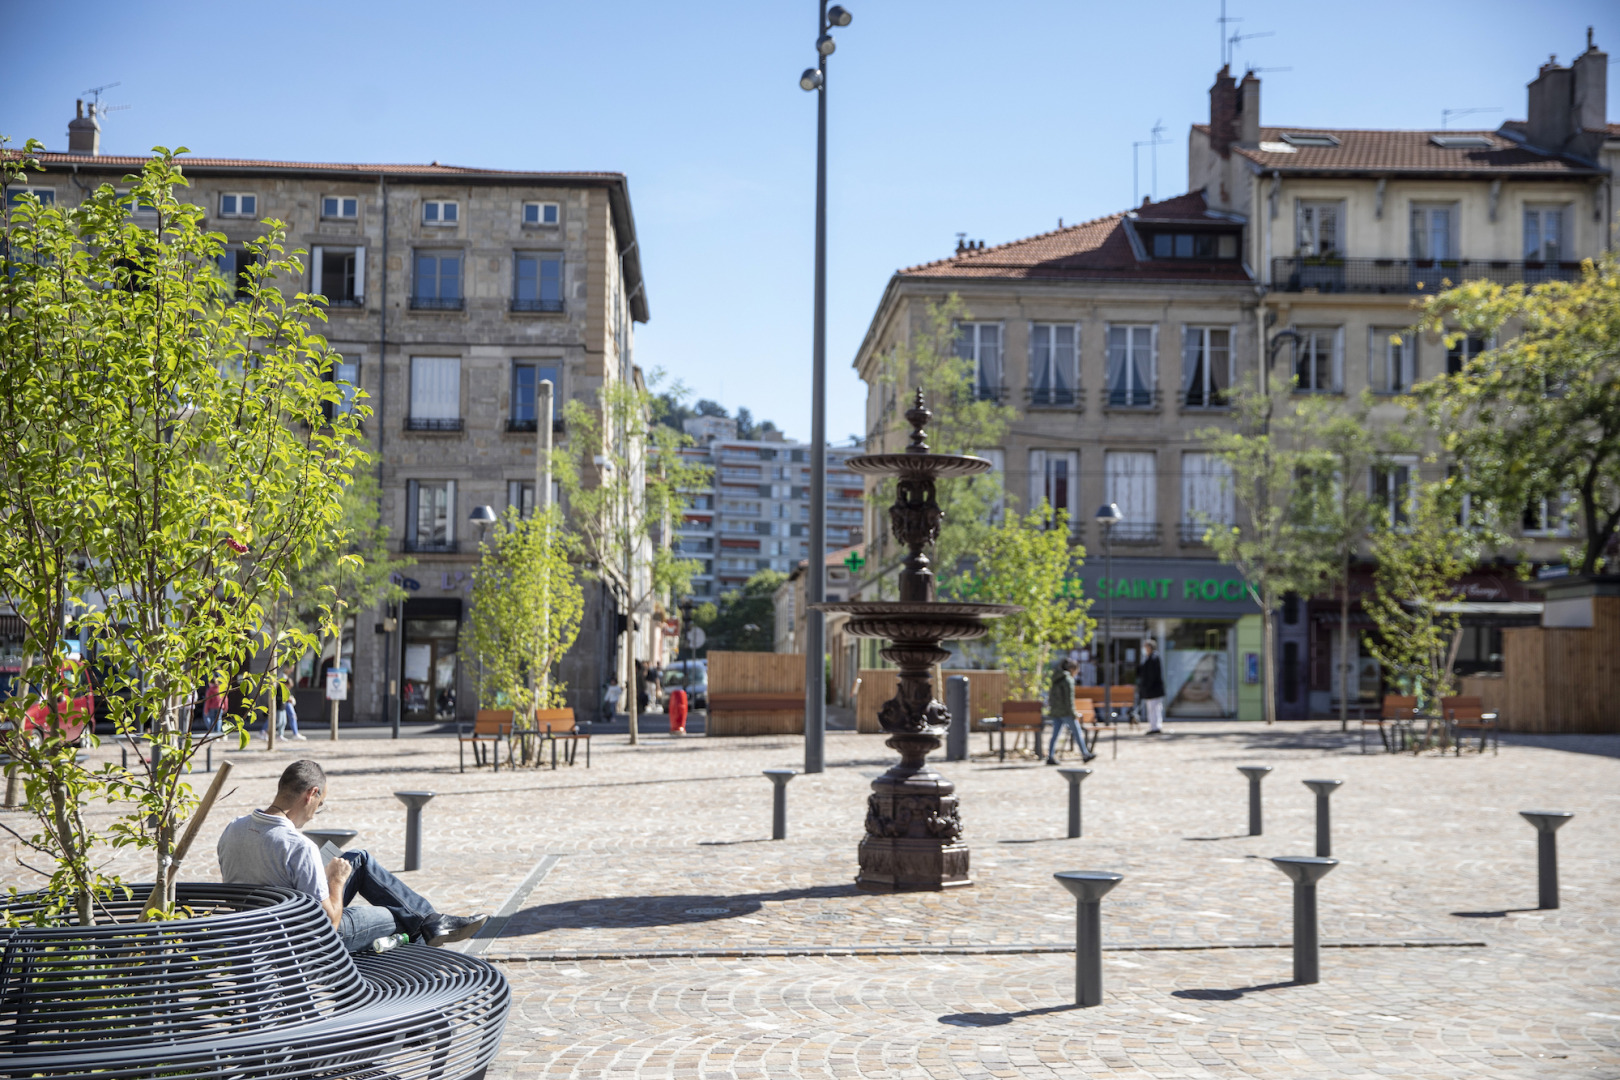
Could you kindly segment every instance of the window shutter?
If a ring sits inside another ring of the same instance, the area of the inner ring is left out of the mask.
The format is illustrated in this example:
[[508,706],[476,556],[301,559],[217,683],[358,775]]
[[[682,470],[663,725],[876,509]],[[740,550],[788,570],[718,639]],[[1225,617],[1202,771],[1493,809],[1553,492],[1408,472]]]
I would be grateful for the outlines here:
[[365,262],[366,248],[357,246],[354,253],[354,298],[356,302],[363,303],[365,292]]
[[1045,496],[1046,478],[1046,466],[1047,452],[1042,450],[1030,450],[1029,455],[1029,501],[1027,505],[1027,512],[1033,512]]
[[408,540],[415,541],[418,536],[418,507],[420,494],[418,481],[412,480],[407,482],[406,506],[406,522],[405,535]]
[[456,538],[457,509],[456,504],[456,483],[453,479],[445,483],[446,514],[445,537],[446,541],[453,542]]
[[[1190,326],[1182,325],[1183,378],[1181,384],[1181,391],[1184,404],[1189,391],[1193,391],[1198,369],[1198,343],[1199,332]],[[1202,386],[1196,389],[1202,390]]]
[[318,295],[322,294],[323,247],[317,245],[311,248],[310,285],[311,294]]

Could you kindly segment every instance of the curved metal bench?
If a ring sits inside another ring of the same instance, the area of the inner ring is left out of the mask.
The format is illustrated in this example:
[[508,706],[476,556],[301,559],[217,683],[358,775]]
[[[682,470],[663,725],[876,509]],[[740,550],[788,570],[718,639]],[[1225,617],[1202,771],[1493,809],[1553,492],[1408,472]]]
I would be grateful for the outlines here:
[[[166,922],[138,922],[141,904],[131,901],[107,906],[121,922],[0,928],[0,1077],[195,1078],[273,1077],[306,1080],[478,1080],[497,1051],[511,1001],[506,977],[485,962],[448,951],[409,944],[380,955],[348,955],[322,908],[309,896],[274,887],[196,883],[178,885],[177,903],[192,910],[192,917]],[[25,921],[38,915],[39,908],[24,896],[8,910]],[[149,888],[135,886],[134,895],[145,898]]]

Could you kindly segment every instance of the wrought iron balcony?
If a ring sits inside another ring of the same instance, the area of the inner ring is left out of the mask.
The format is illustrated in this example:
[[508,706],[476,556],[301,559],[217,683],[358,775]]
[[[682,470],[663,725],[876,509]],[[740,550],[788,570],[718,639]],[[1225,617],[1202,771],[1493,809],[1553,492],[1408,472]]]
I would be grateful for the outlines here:
[[1005,385],[993,386],[983,383],[978,383],[972,388],[971,395],[974,400],[983,400],[998,403],[1004,403],[1009,395]]
[[1186,546],[1202,546],[1206,544],[1205,536],[1213,524],[1208,522],[1182,521],[1178,524],[1179,543]]
[[410,309],[424,311],[459,311],[464,309],[465,301],[464,297],[440,297],[412,296],[410,300]]
[[[538,429],[538,420],[532,417],[527,419],[509,418],[506,422],[505,430],[509,433],[536,433]],[[560,416],[554,416],[552,422],[552,431],[560,434],[565,428],[564,419]]]
[[460,432],[463,428],[463,419],[459,417],[449,418],[407,417],[404,422],[404,428],[408,431],[447,432]]
[[1158,388],[1116,387],[1105,388],[1102,397],[1104,410],[1133,409],[1131,410],[1158,410],[1162,402],[1162,393]]
[[1272,260],[1271,289],[1290,292],[1415,294],[1436,293],[1464,281],[1481,279],[1506,284],[1578,280],[1580,262],[1443,259],[1304,257],[1279,257]]
[[402,550],[407,553],[436,554],[456,554],[459,550],[459,541],[453,540],[424,539],[406,537],[402,543]]
[[1027,386],[1025,390],[1025,398],[1028,408],[1056,409],[1083,408],[1083,397],[1080,388]]
[[1126,520],[1111,526],[1108,531],[1114,544],[1141,546],[1157,545],[1162,539],[1162,526],[1156,522],[1139,522]]
[[1200,388],[1193,388],[1180,395],[1180,407],[1181,411],[1198,410],[1225,410],[1231,408],[1230,391],[1220,388],[1211,388],[1207,390]]
[[510,311],[515,312],[526,312],[559,313],[564,311],[564,300],[560,299],[513,299],[510,303]]

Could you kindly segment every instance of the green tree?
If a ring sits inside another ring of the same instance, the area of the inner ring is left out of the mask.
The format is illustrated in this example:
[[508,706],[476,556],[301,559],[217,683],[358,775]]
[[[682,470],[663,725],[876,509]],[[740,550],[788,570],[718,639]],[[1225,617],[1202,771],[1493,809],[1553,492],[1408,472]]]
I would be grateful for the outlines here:
[[[205,210],[176,197],[186,183],[175,153],[159,148],[122,193],[106,183],[70,209],[26,199],[6,218],[0,294],[0,589],[24,622],[31,661],[23,677],[50,703],[68,700],[90,681],[88,666],[66,664],[68,624],[94,662],[96,691],[120,737],[144,733],[154,747],[137,773],[80,766],[58,732],[23,726],[23,699],[4,703],[5,748],[23,772],[27,804],[40,829],[27,843],[58,864],[48,887],[85,922],[113,882],[94,863],[97,842],[146,850],[154,862],[153,907],[170,912],[179,868],[173,857],[177,831],[197,802],[183,776],[200,743],[188,731],[192,709],[209,674],[222,672],[252,700],[264,691],[264,673],[249,673],[255,657],[285,664],[317,644],[315,633],[275,622],[293,568],[338,541],[344,485],[364,456],[359,425],[370,413],[364,402],[327,420],[342,391],[330,380],[336,356],[309,327],[324,317],[321,305],[295,290],[302,267],[284,248],[285,226],[271,221],[263,238],[246,246],[253,263],[229,282],[216,270],[225,238],[204,230]],[[124,815],[97,831],[81,808],[106,796],[134,800]],[[27,161],[5,162],[6,187],[18,182]],[[322,607],[325,631],[335,633],[333,606]]]
[[1376,565],[1374,592],[1362,602],[1377,631],[1366,635],[1366,644],[1393,682],[1418,697],[1419,709],[1429,707],[1455,689],[1452,667],[1459,638],[1460,614],[1452,605],[1464,597],[1456,583],[1475,564],[1480,552],[1480,534],[1458,524],[1460,497],[1455,480],[1416,484],[1407,521],[1392,520],[1382,512],[1371,542]]
[[699,652],[716,651],[739,651],[770,652],[774,650],[775,611],[773,594],[789,575],[779,571],[762,570],[749,577],[742,589],[721,596],[717,604],[703,604],[694,614],[694,622],[705,631],[705,647]]
[[491,535],[480,547],[480,562],[474,572],[468,635],[470,651],[478,667],[480,707],[511,708],[519,719],[532,716],[535,710],[565,705],[565,686],[551,675],[578,635],[584,608],[583,591],[576,568],[570,560],[576,542],[565,529],[560,509],[553,508],[524,520],[515,508],[509,508]]
[[1021,700],[1043,699],[1052,655],[1089,639],[1096,622],[1087,614],[1091,601],[1076,596],[1070,584],[1084,560],[1085,549],[1070,543],[1067,511],[1053,512],[1044,501],[1025,516],[1009,511],[988,532],[976,558],[970,591],[976,601],[1015,604],[1023,608],[1019,613],[990,622],[990,636],[1001,665],[1008,673],[1009,694]]
[[634,620],[652,617],[657,606],[668,608],[673,597],[687,593],[698,562],[678,557],[670,548],[674,524],[689,502],[691,492],[709,485],[711,469],[686,460],[680,450],[692,443],[688,437],[658,422],[663,403],[643,385],[618,381],[603,386],[595,409],[576,401],[569,401],[564,412],[578,458],[566,461],[558,454],[558,479],[567,494],[573,524],[591,575],[619,594],[628,617],[621,645],[625,707],[630,719],[630,742],[638,743],[636,694],[633,685]]
[[1412,391],[1425,417],[1441,437],[1446,455],[1463,469],[1473,490],[1487,493],[1505,519],[1535,501],[1572,497],[1580,525],[1581,545],[1569,553],[1584,575],[1604,569],[1604,554],[1620,525],[1620,257],[1611,252],[1583,266],[1579,281],[1505,286],[1486,281],[1467,282],[1425,301],[1421,326],[1454,341],[1462,336],[1501,337],[1500,343],[1468,361],[1460,372],[1423,382]]

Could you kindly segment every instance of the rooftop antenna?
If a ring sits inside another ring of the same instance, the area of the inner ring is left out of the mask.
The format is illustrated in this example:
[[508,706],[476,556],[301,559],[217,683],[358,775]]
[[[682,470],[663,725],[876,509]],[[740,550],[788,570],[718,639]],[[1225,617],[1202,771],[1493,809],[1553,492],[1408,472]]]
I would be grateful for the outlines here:
[[92,106],[97,108],[100,104],[101,96],[102,92],[121,85],[121,82],[115,81],[115,82],[87,89],[82,93],[92,97]]
[[1275,36],[1275,32],[1258,32],[1249,34],[1233,33],[1228,40],[1229,44],[1228,54],[1229,60],[1235,59],[1236,50],[1242,41],[1257,38]]
[[1221,14],[1217,21],[1219,28],[1222,67],[1229,67],[1231,60],[1228,44],[1227,35],[1228,24],[1243,21],[1241,17],[1228,17],[1226,13],[1226,0],[1221,0],[1220,9]]
[[1451,108],[1442,110],[1442,131],[1448,130],[1450,118],[1474,114],[1500,112],[1504,110],[1500,107],[1473,107],[1469,108]]
[[1133,142],[1133,208],[1139,205],[1139,149],[1143,146],[1151,147],[1152,174],[1151,193],[1155,200],[1157,195],[1156,170],[1156,147],[1167,143],[1159,137],[1165,130],[1161,119],[1156,121],[1154,126],[1150,129],[1151,139]]

